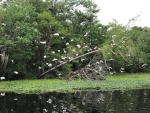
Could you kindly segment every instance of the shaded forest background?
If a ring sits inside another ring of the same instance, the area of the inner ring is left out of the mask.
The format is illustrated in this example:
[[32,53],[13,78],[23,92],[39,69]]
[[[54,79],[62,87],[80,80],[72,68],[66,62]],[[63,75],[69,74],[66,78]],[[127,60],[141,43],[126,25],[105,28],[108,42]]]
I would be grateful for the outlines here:
[[[146,72],[150,72],[150,28],[146,27],[139,27],[135,26],[131,27],[130,24],[135,21],[136,17],[130,20],[126,26],[121,25],[117,21],[113,21],[107,25],[102,25],[100,21],[97,17],[97,14],[100,10],[97,5],[90,0],[21,0],[8,0],[5,2],[1,3],[0,10],[0,58],[1,56],[0,65],[0,76],[3,76],[8,79],[24,79],[41,78],[45,77],[52,78],[63,77],[67,75],[71,72],[76,72],[86,68],[94,70],[99,74],[104,70],[109,74],[120,73],[129,73]],[[93,54],[86,54],[91,52]],[[98,67],[97,71],[95,69]],[[92,65],[90,64],[92,61]]]

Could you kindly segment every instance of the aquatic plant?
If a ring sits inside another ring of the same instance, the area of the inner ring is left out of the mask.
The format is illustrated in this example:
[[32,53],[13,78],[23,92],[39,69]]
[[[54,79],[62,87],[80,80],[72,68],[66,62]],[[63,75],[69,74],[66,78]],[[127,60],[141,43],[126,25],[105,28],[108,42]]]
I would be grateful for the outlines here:
[[123,75],[117,76],[119,75],[113,76],[109,76],[106,78],[107,79],[102,81],[96,80],[75,80],[69,81],[65,80],[53,79],[46,80],[48,79],[34,80],[28,80],[10,81],[1,81],[0,84],[0,92],[7,92],[26,93],[37,93],[56,92],[71,92],[76,91],[95,90],[99,90],[103,91],[112,90],[119,90],[138,89],[149,89],[150,87],[150,74],[144,74],[138,75],[140,74],[134,75],[136,74],[132,74],[128,75]]

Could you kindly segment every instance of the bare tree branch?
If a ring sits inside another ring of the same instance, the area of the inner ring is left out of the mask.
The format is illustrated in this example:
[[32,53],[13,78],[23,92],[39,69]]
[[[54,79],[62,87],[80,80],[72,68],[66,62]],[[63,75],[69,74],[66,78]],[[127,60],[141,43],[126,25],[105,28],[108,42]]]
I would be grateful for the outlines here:
[[136,16],[131,18],[125,26],[126,26],[126,27],[130,25],[132,21],[133,23],[135,21],[142,15],[136,15]]
[[52,71],[57,68],[62,66],[74,60],[78,59],[82,57],[96,52],[100,50],[101,49],[97,49],[97,50],[92,51],[82,55],[76,57],[62,63],[57,65],[54,67],[49,69],[43,73],[39,76],[36,78],[42,78],[43,76],[51,71]]
[[87,75],[83,69],[82,70],[82,71],[84,74],[86,78],[90,80],[90,79]]

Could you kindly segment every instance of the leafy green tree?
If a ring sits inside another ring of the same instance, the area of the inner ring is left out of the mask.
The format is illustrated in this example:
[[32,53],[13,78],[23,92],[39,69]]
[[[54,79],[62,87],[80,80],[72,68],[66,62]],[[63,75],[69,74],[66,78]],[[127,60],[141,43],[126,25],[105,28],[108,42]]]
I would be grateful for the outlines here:
[[[8,78],[19,75],[22,75],[29,78],[33,77],[37,77],[44,72],[50,68],[57,66],[63,62],[68,61],[79,55],[89,52],[96,49],[105,41],[105,37],[106,29],[103,25],[101,25],[97,19],[96,14],[99,10],[95,4],[90,0],[64,0],[60,1],[52,0],[48,0],[44,1],[40,0],[12,0],[14,1],[9,1],[2,5],[0,14],[1,30],[0,48],[4,56],[1,65],[3,68],[1,71],[2,75],[8,76]],[[55,77],[59,75],[66,75],[69,71],[78,69],[82,67],[88,63],[93,56],[84,57],[85,61],[84,63],[80,60],[75,60],[65,65],[60,68],[56,69],[51,73],[49,73],[50,77],[52,74]],[[5,60],[5,66],[4,62]]]
[[129,55],[131,54],[132,63],[131,67],[132,67],[131,71],[135,72],[148,71],[149,69],[149,55],[150,49],[148,45],[150,42],[150,36],[149,31],[150,29],[148,28],[135,27],[137,26],[133,27],[129,32],[129,38],[130,36],[129,42],[130,46],[128,47],[128,51]]
[[[65,1],[59,1],[49,0],[51,1],[46,1],[51,4],[46,12],[42,12],[39,17],[40,17],[42,26],[41,28],[45,30],[48,29],[49,33],[46,33],[42,32],[43,36],[45,35],[43,34],[47,34],[49,38],[46,38],[48,43],[47,47],[49,46],[51,47],[51,51],[50,53],[50,49],[47,53],[52,57],[47,57],[48,62],[52,63],[52,59],[57,58],[55,59],[59,59],[60,63],[61,61],[60,57],[66,57],[66,61],[78,55],[83,54],[92,50],[98,48],[98,46],[104,42],[105,38],[104,34],[106,33],[104,29],[104,25],[103,27],[96,18],[96,14],[99,10],[98,11],[97,6],[90,1],[83,1],[77,0],[69,1],[71,0]],[[74,60],[73,62],[72,60],[72,64],[66,64],[68,65],[62,67],[73,70],[79,69],[85,65],[84,63],[80,62],[80,60]],[[77,9],[81,7],[86,9],[84,12],[80,10]],[[54,36],[52,35],[56,33],[60,34],[59,35],[59,36],[52,37]],[[49,13],[54,18],[48,19],[49,17],[48,18]],[[58,55],[56,52],[57,50],[61,51]],[[56,53],[52,55],[50,55],[51,52]],[[85,59],[89,60],[90,58],[91,57],[86,58],[85,56]],[[59,64],[58,62],[57,62],[52,65]],[[46,24],[48,27],[46,28],[45,27]],[[50,26],[52,28],[47,28]],[[42,19],[46,18],[43,21]],[[52,42],[50,41],[53,40]]]
[[10,77],[15,74],[14,72],[20,73],[20,75],[28,75],[30,72],[27,71],[31,64],[29,64],[32,57],[33,58],[34,57],[36,49],[33,47],[36,47],[37,43],[36,45],[35,41],[39,42],[38,41],[40,37],[40,33],[37,31],[36,26],[35,18],[37,14],[35,11],[35,8],[30,5],[26,0],[21,1],[19,0],[14,0],[11,4],[6,6],[6,8],[3,8],[4,16],[4,17],[1,21],[3,25],[2,28],[2,30],[1,41],[6,40],[6,41],[4,44],[2,41],[1,46],[2,44],[1,50],[4,51],[5,51],[5,55],[9,56],[7,68],[7,72],[3,74],[8,75],[8,78],[12,78]]
[[107,35],[108,36],[108,40],[103,46],[102,51],[104,59],[106,59],[107,63],[112,65],[111,66],[112,71],[123,72],[143,72],[149,69],[148,64],[149,66],[149,55],[148,57],[149,49],[148,45],[149,41],[149,32],[148,34],[149,29],[147,28],[136,27],[128,28],[127,26],[119,25],[119,24],[115,22],[110,24],[109,23]]

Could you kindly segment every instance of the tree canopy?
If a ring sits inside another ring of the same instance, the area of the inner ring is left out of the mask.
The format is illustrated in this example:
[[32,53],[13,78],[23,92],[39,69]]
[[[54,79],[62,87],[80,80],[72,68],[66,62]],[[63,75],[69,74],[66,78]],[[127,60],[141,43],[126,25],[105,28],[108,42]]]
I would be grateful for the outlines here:
[[[0,5],[0,11],[0,49],[1,53],[0,70],[0,75],[4,76],[8,79],[37,78],[42,74],[48,70],[54,67],[54,70],[50,72],[46,73],[46,76],[53,77],[61,77],[66,75],[70,72],[74,71],[79,70],[89,64],[96,55],[101,61],[106,62],[102,65],[105,65],[110,73],[115,72],[149,72],[150,56],[150,48],[148,44],[150,43],[149,33],[150,29],[149,28],[135,27],[130,28],[119,24],[114,22],[106,26],[101,24],[96,15],[100,11],[96,4],[91,1],[93,0],[45,0],[47,1],[39,0],[9,0]],[[59,67],[62,63],[66,64]],[[90,52],[93,54],[86,54]],[[82,55],[82,57],[78,56]]]

